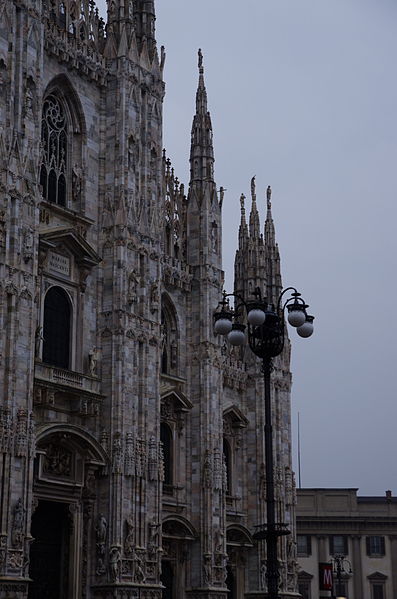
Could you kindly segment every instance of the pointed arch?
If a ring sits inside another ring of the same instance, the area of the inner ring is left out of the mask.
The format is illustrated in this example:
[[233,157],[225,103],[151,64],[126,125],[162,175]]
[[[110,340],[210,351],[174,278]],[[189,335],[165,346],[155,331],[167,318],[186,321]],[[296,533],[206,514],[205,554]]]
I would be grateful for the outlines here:
[[41,142],[42,150],[40,172],[43,199],[66,208],[73,207],[73,210],[81,210],[83,185],[82,175],[83,169],[82,159],[83,155],[82,146],[86,136],[86,126],[83,109],[77,94],[67,76],[62,74],[57,76],[48,84],[43,97],[41,116]]
[[167,293],[162,293],[161,310],[162,342],[161,370],[162,374],[177,376],[179,372],[179,349],[178,345],[179,339],[179,330],[176,310],[172,301]]

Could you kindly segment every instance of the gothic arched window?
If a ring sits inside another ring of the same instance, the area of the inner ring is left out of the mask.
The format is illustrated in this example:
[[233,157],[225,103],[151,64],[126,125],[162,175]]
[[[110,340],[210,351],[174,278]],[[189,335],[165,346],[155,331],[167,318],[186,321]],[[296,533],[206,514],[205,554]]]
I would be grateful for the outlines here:
[[55,286],[50,288],[46,295],[44,303],[43,338],[43,362],[58,367],[68,369],[70,366],[70,344],[71,322],[71,307],[68,295],[61,287]]
[[163,296],[162,301],[161,319],[162,335],[162,345],[161,368],[162,375],[163,374],[178,376],[178,338],[175,311],[173,306],[167,296]]
[[64,107],[59,98],[54,95],[48,95],[44,102],[42,114],[42,131],[41,135],[42,153],[42,161],[40,173],[40,181],[43,191],[43,198],[48,201],[62,206],[66,206],[67,187],[68,159],[68,121]]
[[160,438],[162,445],[163,450],[164,468],[164,485],[169,485],[170,487],[173,483],[173,437],[172,432],[170,428],[167,424],[162,422],[160,425]]

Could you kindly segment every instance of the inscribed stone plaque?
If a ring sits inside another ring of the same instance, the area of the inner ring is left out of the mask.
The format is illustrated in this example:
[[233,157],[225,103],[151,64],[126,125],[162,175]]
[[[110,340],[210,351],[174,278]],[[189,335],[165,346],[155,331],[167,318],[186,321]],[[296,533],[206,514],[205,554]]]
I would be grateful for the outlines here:
[[48,264],[48,268],[49,272],[63,276],[70,277],[70,258],[66,256],[55,253],[50,251],[49,254]]

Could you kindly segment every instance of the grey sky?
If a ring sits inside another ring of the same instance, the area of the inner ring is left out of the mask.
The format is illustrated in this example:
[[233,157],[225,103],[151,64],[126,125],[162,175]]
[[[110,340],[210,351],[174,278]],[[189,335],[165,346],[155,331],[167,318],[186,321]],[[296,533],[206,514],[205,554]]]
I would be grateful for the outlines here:
[[187,184],[189,141],[197,78],[197,48],[203,49],[208,95],[214,130],[217,183],[227,188],[224,209],[224,264],[227,286],[230,290],[239,218],[239,196],[242,191],[248,196],[250,179],[256,173],[258,192],[271,184],[273,191],[273,212],[281,254],[284,284],[299,286],[316,316],[316,334],[309,340],[299,340],[293,330],[293,386],[292,408],[296,432],[296,413],[301,414],[302,486],[338,486],[359,487],[361,494],[381,494],[390,487],[397,494],[396,434],[397,400],[395,385],[397,327],[395,313],[396,214],[397,86],[395,74],[397,9],[396,0],[162,0],[157,0],[157,37],[159,45],[164,44],[167,52],[164,144],[180,179]]

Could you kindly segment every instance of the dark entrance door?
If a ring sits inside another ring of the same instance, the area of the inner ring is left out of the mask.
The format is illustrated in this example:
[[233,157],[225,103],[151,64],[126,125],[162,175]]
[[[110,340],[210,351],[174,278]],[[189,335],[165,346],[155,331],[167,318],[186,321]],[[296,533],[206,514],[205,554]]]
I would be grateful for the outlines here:
[[162,566],[161,581],[165,588],[163,589],[162,594],[162,599],[173,599],[174,576],[173,571],[171,564],[167,561],[163,561]]
[[230,567],[228,567],[227,570],[226,586],[228,590],[228,599],[237,599],[236,584],[235,577]]
[[40,501],[32,519],[31,533],[35,540],[31,544],[29,576],[34,581],[30,584],[28,596],[29,599],[68,599],[69,557],[69,545],[70,527],[68,515],[68,505],[60,502]]

